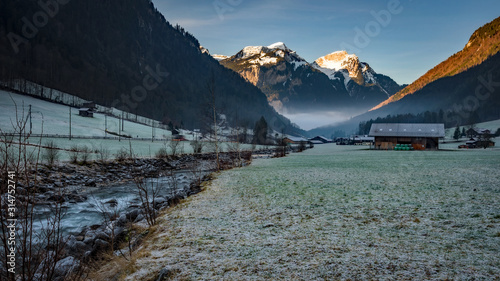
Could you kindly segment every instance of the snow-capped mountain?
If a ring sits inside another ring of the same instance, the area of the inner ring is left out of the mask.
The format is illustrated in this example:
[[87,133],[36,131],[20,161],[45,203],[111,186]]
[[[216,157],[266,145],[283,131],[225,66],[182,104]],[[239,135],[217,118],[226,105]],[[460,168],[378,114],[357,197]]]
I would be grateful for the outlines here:
[[361,62],[357,56],[343,51],[335,52],[319,58],[311,64],[282,42],[278,42],[267,46],[247,46],[231,57],[220,60],[221,64],[237,72],[244,78],[261,89],[266,95],[270,104],[280,112],[292,112],[296,113],[319,110],[328,110],[347,109],[357,111],[367,110],[372,106],[386,99],[401,88],[398,84],[388,77],[376,73],[367,63]]
[[295,69],[300,66],[309,64],[303,59],[299,56],[292,50],[286,47],[286,45],[282,42],[277,42],[266,47],[264,46],[248,46],[243,49],[234,56],[234,59],[239,60],[247,60],[248,63],[252,65],[260,65],[260,66],[272,64],[277,64],[280,59],[284,59],[285,61],[294,65]]
[[345,51],[337,51],[319,58],[314,61],[311,65],[324,73],[331,79],[337,79],[336,74],[340,72],[344,77],[344,81],[346,89],[349,82],[352,80],[359,85],[364,86],[370,86],[376,84],[377,82],[374,76],[376,74],[367,63],[360,62],[358,57],[354,54],[349,54]]

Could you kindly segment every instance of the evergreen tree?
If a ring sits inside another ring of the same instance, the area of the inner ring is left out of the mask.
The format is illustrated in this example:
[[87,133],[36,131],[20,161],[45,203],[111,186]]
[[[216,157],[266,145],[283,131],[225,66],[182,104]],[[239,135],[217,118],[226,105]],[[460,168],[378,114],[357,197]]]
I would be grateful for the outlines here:
[[266,144],[267,140],[268,125],[264,117],[262,115],[261,118],[255,124],[253,132],[254,134],[252,143],[257,144]]
[[466,132],[465,127],[462,127],[461,137],[465,137],[466,136]]
[[454,133],[453,137],[456,141],[457,140],[460,138],[460,134],[461,135],[459,126],[457,124],[457,126]]

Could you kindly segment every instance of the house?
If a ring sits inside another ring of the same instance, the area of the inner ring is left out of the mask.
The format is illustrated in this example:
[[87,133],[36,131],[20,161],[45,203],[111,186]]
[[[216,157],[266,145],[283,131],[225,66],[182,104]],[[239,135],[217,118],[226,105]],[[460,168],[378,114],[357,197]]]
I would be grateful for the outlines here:
[[465,145],[460,145],[459,148],[484,148],[491,147],[495,146],[495,142],[489,139],[480,139],[476,140],[473,138],[469,139],[471,140],[466,141]]
[[439,149],[439,139],[445,136],[444,124],[440,123],[423,124],[419,123],[414,124],[408,123],[374,123],[371,127],[369,135],[375,137],[375,149],[391,150],[398,145],[410,145],[415,150],[435,150]]
[[485,148],[495,146],[495,142],[492,141],[493,135],[492,135],[490,130],[488,129],[476,128],[471,128],[466,131],[466,135],[470,138],[463,147],[470,148],[480,148],[478,147]]
[[473,137],[480,137],[486,135],[491,135],[491,131],[487,129],[477,128],[471,128],[466,131],[466,135],[472,138]]
[[93,113],[92,109],[88,108],[80,108],[79,111],[79,116],[88,117],[93,117]]
[[370,145],[374,143],[374,137],[373,137],[366,135],[353,135],[355,136],[351,136],[349,140],[349,144],[354,145]]
[[331,143],[334,141],[331,139],[329,139],[325,137],[321,136],[317,136],[313,138],[308,139],[315,144],[322,144],[327,143]]
[[284,138],[283,141],[288,144],[296,144],[307,143],[310,141],[302,137],[301,137],[288,136]]

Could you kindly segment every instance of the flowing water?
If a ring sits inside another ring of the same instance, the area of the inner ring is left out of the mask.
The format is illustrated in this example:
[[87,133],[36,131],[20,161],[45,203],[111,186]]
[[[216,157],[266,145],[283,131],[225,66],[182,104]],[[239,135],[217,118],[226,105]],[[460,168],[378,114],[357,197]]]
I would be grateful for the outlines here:
[[[122,214],[134,208],[137,208],[142,204],[138,195],[138,188],[134,182],[111,186],[88,188],[80,195],[86,195],[87,199],[82,202],[66,202],[62,203],[63,215],[61,222],[63,234],[77,234],[81,232],[83,228],[104,223],[104,213],[109,217],[110,213]],[[175,174],[175,182],[171,176],[145,180],[148,186],[154,185],[155,187],[160,184],[160,192],[159,196],[166,198],[172,197],[176,195],[186,196],[192,176],[185,172],[179,172]],[[33,227],[34,234],[41,234],[47,227],[48,218],[54,217],[54,212],[50,205],[39,205],[35,207],[35,221]]]

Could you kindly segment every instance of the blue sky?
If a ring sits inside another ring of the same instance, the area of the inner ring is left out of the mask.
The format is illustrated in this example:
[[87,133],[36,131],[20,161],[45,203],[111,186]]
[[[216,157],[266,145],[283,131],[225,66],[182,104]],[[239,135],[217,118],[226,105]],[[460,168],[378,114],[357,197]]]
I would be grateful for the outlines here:
[[368,62],[375,71],[392,77],[398,84],[410,83],[437,64],[463,48],[474,30],[500,15],[500,0],[469,1],[419,1],[415,0],[351,1],[310,1],[288,0],[276,1],[254,0],[212,0],[208,1],[192,0],[152,0],[155,5],[171,24],[179,24],[192,34],[213,54],[233,55],[244,47],[251,45],[269,45],[280,40],[310,62],[326,54],[343,49],[357,54],[361,61]]

